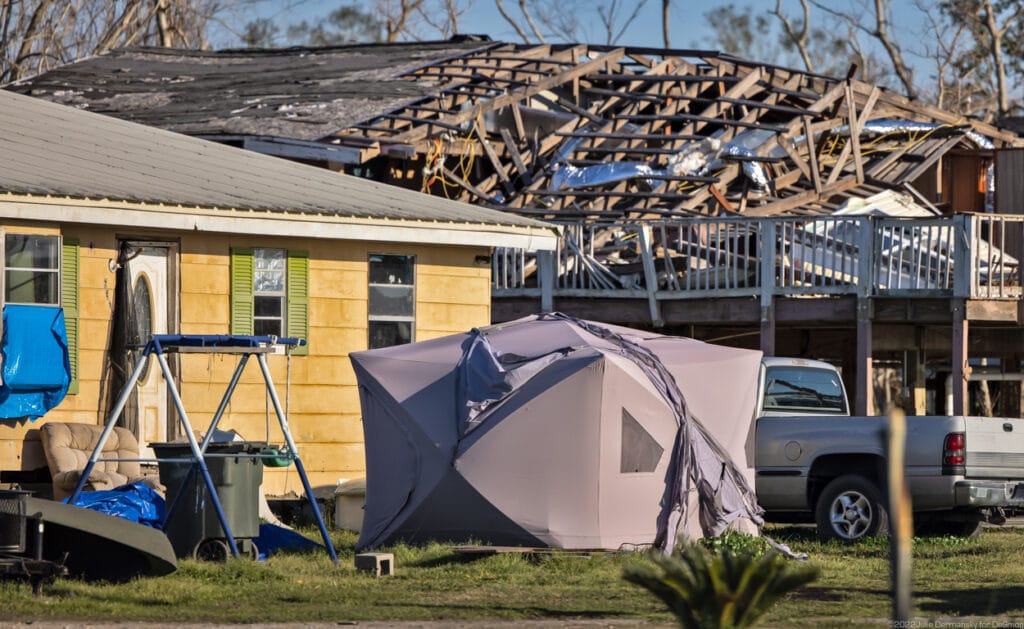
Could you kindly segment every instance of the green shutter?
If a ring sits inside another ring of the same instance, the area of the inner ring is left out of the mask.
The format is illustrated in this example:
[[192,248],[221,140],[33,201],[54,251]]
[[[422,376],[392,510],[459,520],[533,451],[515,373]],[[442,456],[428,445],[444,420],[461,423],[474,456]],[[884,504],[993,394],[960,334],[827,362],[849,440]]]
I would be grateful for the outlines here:
[[80,247],[77,240],[65,238],[62,243],[61,294],[61,303],[64,313],[66,328],[70,369],[70,382],[68,390],[68,394],[78,394],[79,390],[79,272]]
[[[287,269],[287,310],[286,335],[290,337],[296,337],[308,340],[309,324],[309,253],[302,251],[289,251]],[[296,355],[308,355],[308,344],[294,349],[292,353]]]
[[253,322],[254,312],[254,269],[253,252],[251,248],[231,250],[231,308],[230,333],[237,335],[252,335],[254,330]]

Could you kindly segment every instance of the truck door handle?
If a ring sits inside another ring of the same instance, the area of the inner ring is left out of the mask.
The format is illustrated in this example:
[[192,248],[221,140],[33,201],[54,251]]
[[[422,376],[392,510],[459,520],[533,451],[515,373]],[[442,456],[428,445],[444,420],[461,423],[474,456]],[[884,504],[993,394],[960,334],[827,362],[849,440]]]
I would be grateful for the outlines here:
[[1013,431],[1013,427],[1011,423],[1007,422],[1008,423],[1003,423],[1003,430],[1006,432],[1011,432]]

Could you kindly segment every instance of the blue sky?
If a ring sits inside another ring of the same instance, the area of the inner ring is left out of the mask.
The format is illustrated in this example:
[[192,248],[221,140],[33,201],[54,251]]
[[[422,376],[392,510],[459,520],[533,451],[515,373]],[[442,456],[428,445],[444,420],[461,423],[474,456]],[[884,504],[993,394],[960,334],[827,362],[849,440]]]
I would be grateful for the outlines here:
[[[731,3],[726,0],[673,0],[671,16],[671,35],[673,47],[685,48],[689,47],[708,48],[710,31],[703,16],[715,7]],[[283,25],[324,16],[336,7],[348,4],[372,5],[371,1],[349,0],[266,0],[253,15],[271,17]],[[520,41],[515,32],[499,14],[492,0],[473,0],[472,7],[460,20],[460,32],[486,34],[497,40]],[[648,0],[640,15],[617,43],[638,46],[661,46],[660,0]],[[577,15],[586,43],[604,43],[604,33],[595,10]],[[912,0],[893,0],[894,23],[901,27],[921,29]],[[774,7],[774,0],[733,0],[732,4],[739,6],[750,6],[767,11]],[[784,10],[791,15],[798,15],[800,3],[796,0],[783,0]],[[858,0],[828,0],[830,4],[842,9]],[[225,42],[217,41],[218,47],[238,45],[237,40],[225,35]],[[504,4],[510,12],[516,13],[518,0],[505,0]],[[426,38],[435,39],[434,33],[425,32]],[[577,1],[577,6],[587,6],[587,1]],[[630,4],[632,0],[624,0],[624,4]],[[812,8],[812,21],[816,11]]]

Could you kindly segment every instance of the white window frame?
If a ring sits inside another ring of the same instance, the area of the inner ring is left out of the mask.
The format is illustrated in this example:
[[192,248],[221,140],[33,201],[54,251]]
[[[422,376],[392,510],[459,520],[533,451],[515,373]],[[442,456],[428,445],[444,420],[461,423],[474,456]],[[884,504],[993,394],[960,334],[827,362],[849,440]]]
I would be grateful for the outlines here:
[[[373,346],[372,341],[371,329],[373,323],[408,322],[410,331],[409,344],[416,341],[416,288],[418,280],[418,268],[416,255],[409,254],[373,252],[369,254],[367,263],[368,285],[368,291],[374,287],[408,286],[411,292],[412,313],[408,315],[388,315],[374,314],[370,308],[370,296],[368,292],[367,303],[368,322],[367,331],[367,348],[374,349],[386,346]],[[375,256],[390,257],[404,257],[409,261],[412,267],[411,271],[412,283],[408,284],[376,283],[371,281],[373,261]]]
[[[276,321],[280,322],[278,337],[287,337],[287,310],[288,252],[285,248],[267,247],[255,247],[252,249],[253,263],[253,334],[261,335],[257,330],[257,322],[262,321]],[[261,272],[278,272],[282,275],[281,291],[274,291],[260,290],[258,286],[258,277]],[[277,298],[280,302],[280,314],[276,316],[262,316],[257,313],[258,309],[257,305],[259,298]],[[262,252],[278,252],[282,255],[283,265],[282,269],[260,269],[258,262]]]
[[[61,286],[62,252],[62,237],[54,234],[46,234],[11,232],[0,230],[0,260],[2,260],[3,271],[0,277],[0,305],[8,304],[29,305],[61,306],[62,293]],[[56,244],[55,268],[7,266],[7,245],[6,241],[8,236],[16,237],[20,236],[25,237],[52,238]],[[52,273],[54,277],[55,302],[36,302],[8,301],[7,296],[7,276],[9,271],[25,271],[33,273]]]

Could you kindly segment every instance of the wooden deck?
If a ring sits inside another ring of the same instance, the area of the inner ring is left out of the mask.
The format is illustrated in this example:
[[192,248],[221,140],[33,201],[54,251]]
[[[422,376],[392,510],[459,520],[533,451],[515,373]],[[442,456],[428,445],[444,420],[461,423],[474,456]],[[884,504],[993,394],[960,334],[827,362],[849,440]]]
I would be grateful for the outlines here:
[[557,310],[581,317],[763,350],[767,354],[823,358],[842,364],[859,413],[872,408],[871,360],[919,364],[946,369],[954,377],[954,409],[966,410],[966,390],[971,358],[992,358],[1016,372],[1024,346],[1024,312],[1019,249],[1024,238],[1024,216],[958,215],[925,219],[907,219],[860,216],[702,219],[619,224],[563,223],[561,247],[552,255],[529,256],[520,251],[498,250],[493,260],[493,321],[506,321],[542,310]]

